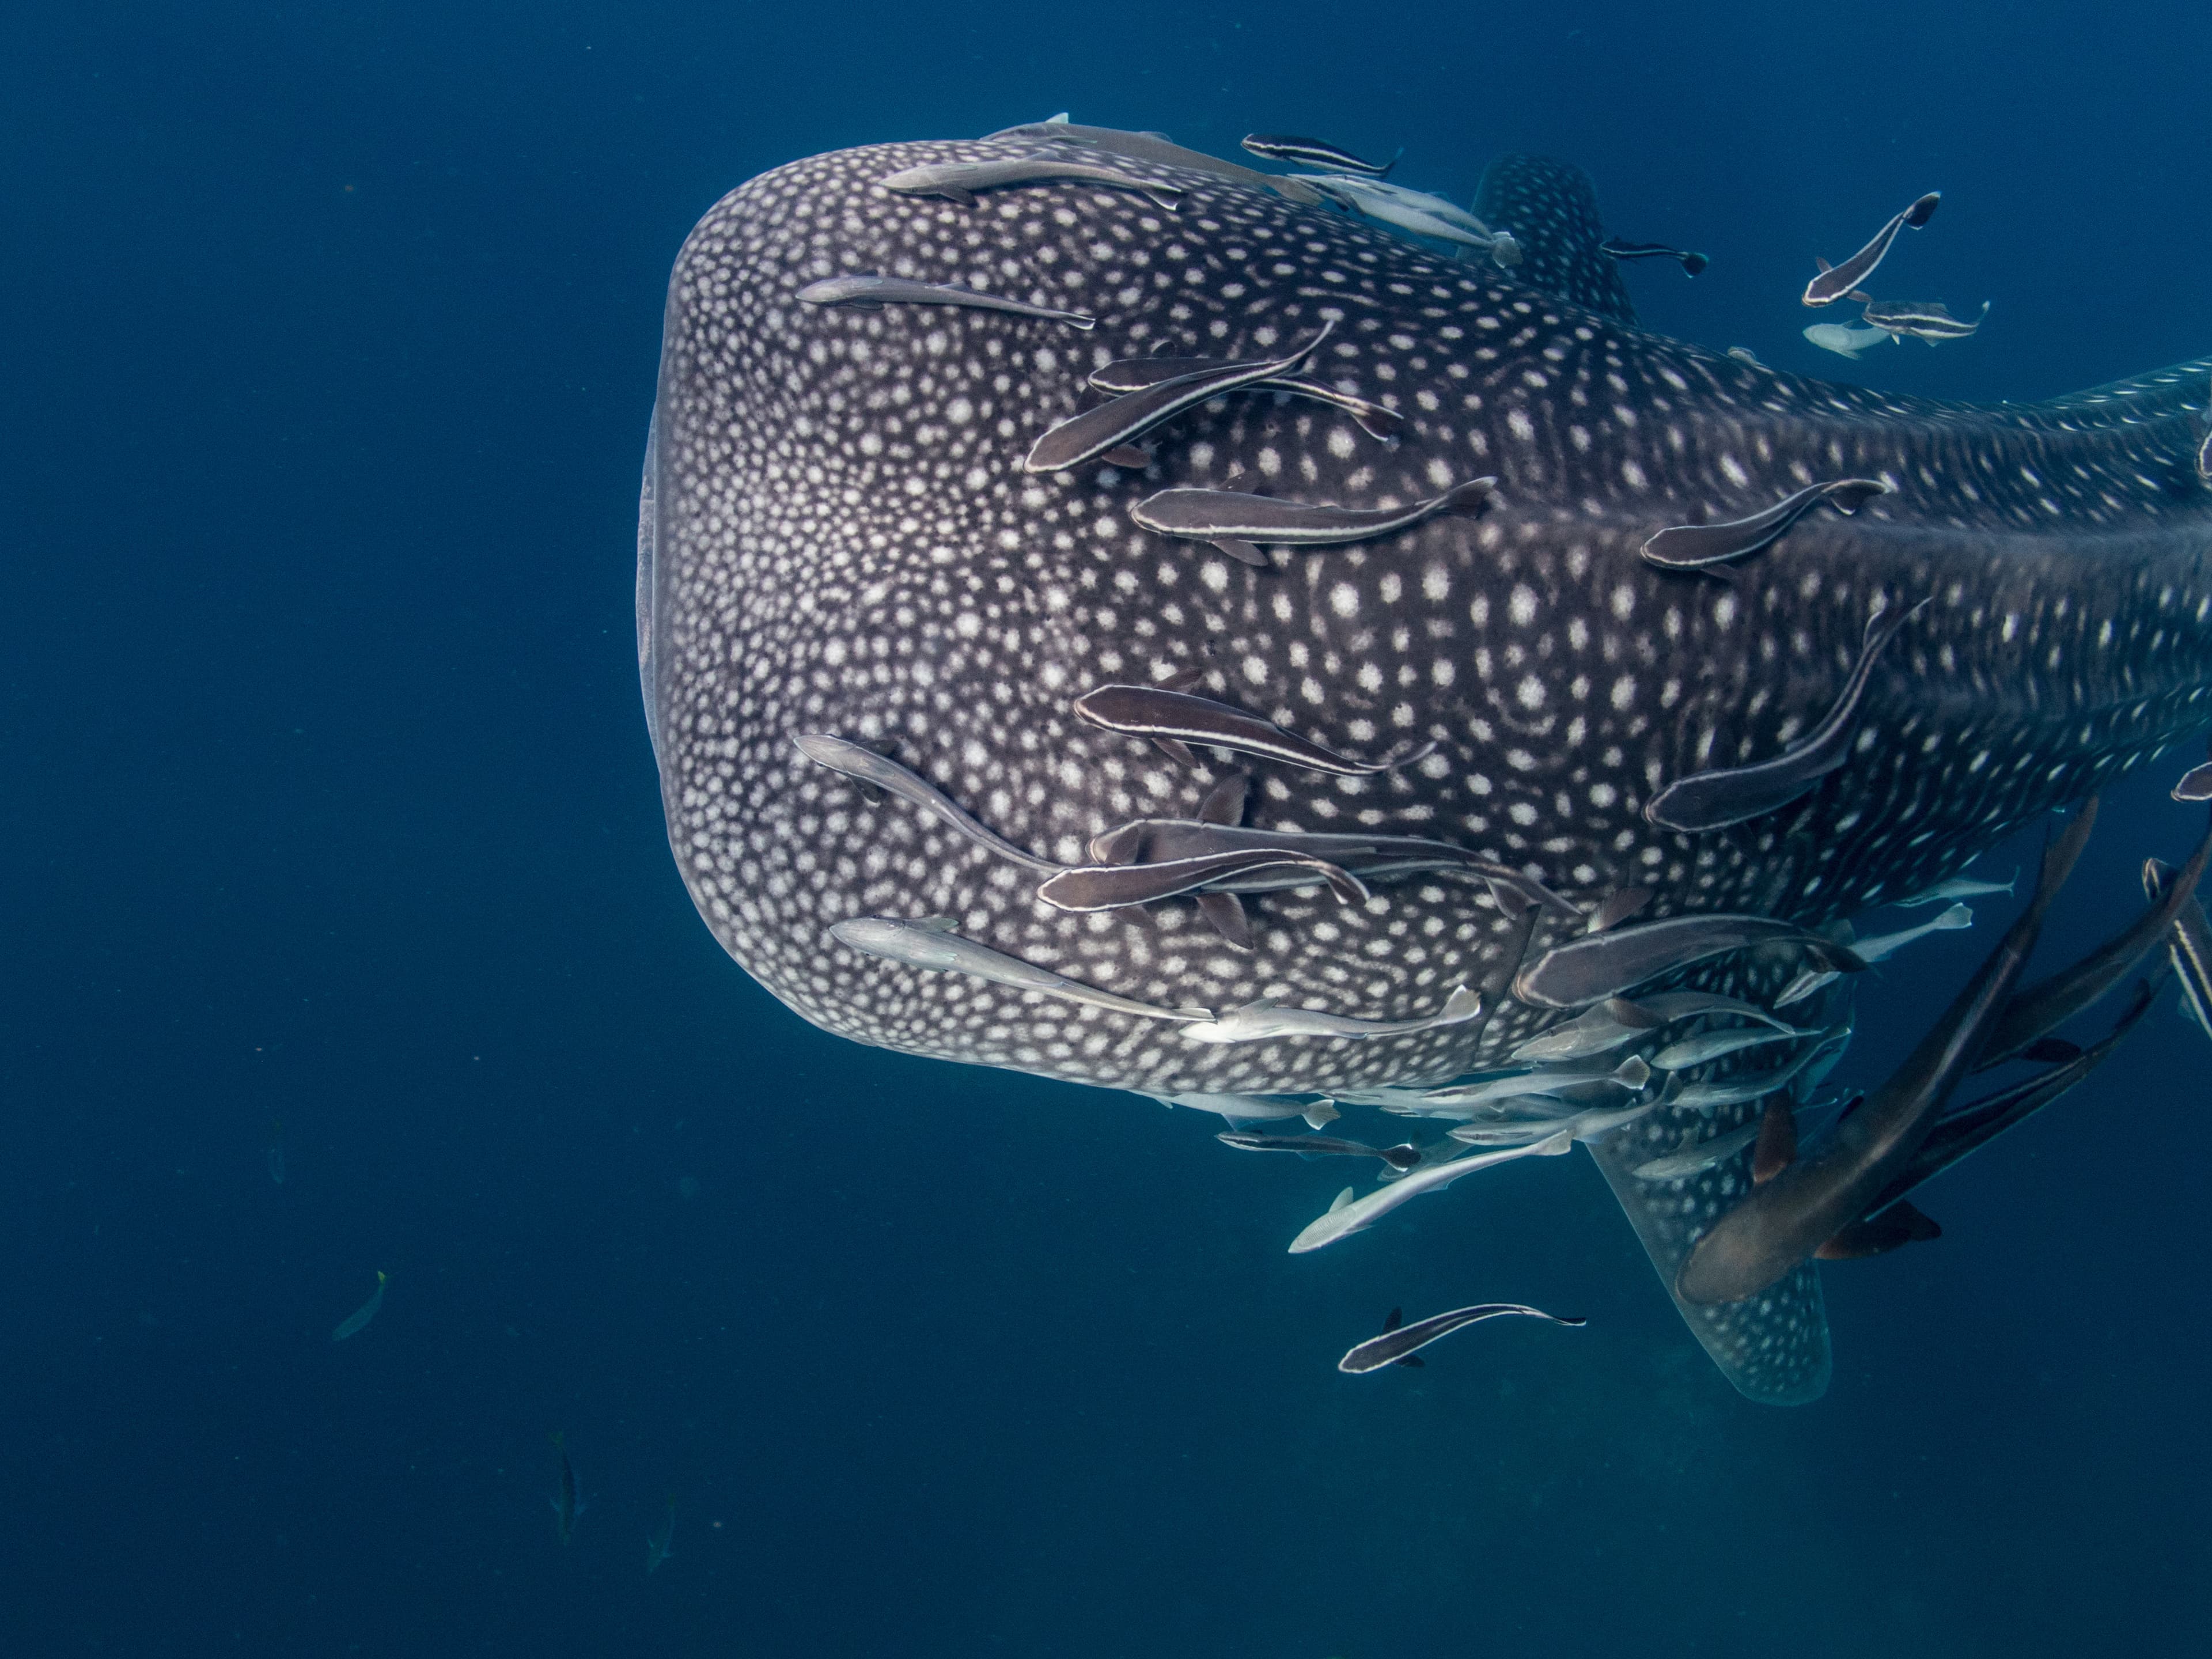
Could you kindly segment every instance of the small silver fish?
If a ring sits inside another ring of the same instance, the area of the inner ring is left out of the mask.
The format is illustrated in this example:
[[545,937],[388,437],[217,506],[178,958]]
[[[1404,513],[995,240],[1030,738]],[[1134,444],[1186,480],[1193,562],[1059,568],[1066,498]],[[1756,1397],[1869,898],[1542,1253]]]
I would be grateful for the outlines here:
[[1656,1018],[1662,1024],[1699,1015],[1731,1015],[1763,1023],[1778,1030],[1797,1031],[1796,1027],[1767,1010],[1740,1000],[1707,992],[1683,991],[1650,995],[1638,999],[1635,1005]]
[[1573,939],[1551,949],[1516,975],[1513,994],[1534,1006],[1577,1008],[1623,993],[1658,975],[1717,956],[1765,945],[1789,945],[1805,951],[1824,965],[1856,972],[1864,966],[1847,948],[1784,921],[1764,916],[1724,913],[1700,913],[1638,924]]
[[1177,211],[1182,191],[1180,187],[1141,179],[1115,168],[1064,156],[1034,156],[981,161],[925,165],[896,172],[877,181],[881,187],[902,194],[941,197],[964,206],[975,205],[975,192],[1033,184],[1066,182],[1095,184],[1143,194],[1168,213]]
[[1677,260],[1686,276],[1695,277],[1709,266],[1711,259],[1703,253],[1679,250],[1664,245],[1628,242],[1616,238],[1608,238],[1600,244],[1601,251],[1620,262],[1656,258],[1667,258]]
[[1578,1142],[1590,1143],[1650,1114],[1662,1104],[1662,1098],[1656,1094],[1648,1099],[1613,1108],[1588,1107],[1565,1115],[1512,1122],[1468,1124],[1446,1132],[1448,1139],[1467,1145],[1516,1144],[1562,1133]]
[[1621,999],[1608,999],[1574,1018],[1519,1045],[1509,1056],[1516,1063],[1540,1066],[1583,1059],[1610,1051],[1657,1028],[1664,1023],[1638,1004]]
[[1463,983],[1452,988],[1441,1012],[1433,1015],[1396,1021],[1365,1020],[1317,1010],[1284,1007],[1271,1000],[1262,1000],[1231,1011],[1207,1023],[1183,1025],[1179,1034],[1189,1041],[1221,1044],[1304,1036],[1361,1038],[1406,1036],[1467,1022],[1481,1013],[1482,999]]
[[1559,1097],[1611,1088],[1640,1090],[1650,1082],[1650,1066],[1640,1057],[1632,1056],[1616,1066],[1554,1066],[1468,1084],[1454,1084],[1416,1091],[1414,1097],[1428,1108],[1469,1109],[1490,1102],[1527,1097]]
[[1440,1189],[1467,1175],[1526,1156],[1557,1156],[1570,1152],[1574,1143],[1571,1135],[1555,1134],[1533,1144],[1468,1156],[1420,1168],[1362,1198],[1354,1199],[1352,1188],[1345,1188],[1330,1209],[1299,1232],[1288,1248],[1291,1254],[1308,1253],[1369,1226],[1384,1214],[1418,1196]]
[[1315,1130],[1341,1116],[1332,1102],[1325,1098],[1310,1101],[1281,1097],[1231,1093],[1187,1092],[1179,1094],[1151,1097],[1166,1105],[1214,1113],[1231,1123],[1301,1119]]
[[1750,1123],[1708,1139],[1690,1141],[1673,1153],[1666,1154],[1635,1166],[1630,1172],[1638,1181],[1658,1182],[1681,1179],[1716,1166],[1749,1148],[1759,1135],[1760,1121],[1755,1117]]
[[1850,1040],[1850,1028],[1839,1025],[1817,1035],[1798,1054],[1781,1066],[1756,1073],[1739,1074],[1723,1080],[1688,1085],[1677,1094],[1675,1103],[1679,1109],[1710,1114],[1727,1107],[1759,1100],[1787,1086],[1815,1060]]
[[366,1328],[380,1311],[385,1297],[388,1276],[379,1269],[376,1286],[366,1302],[356,1310],[337,1324],[331,1333],[331,1340],[334,1343],[348,1340]]
[[1556,1316],[1526,1304],[1485,1304],[1453,1310],[1407,1325],[1397,1326],[1354,1346],[1338,1363],[1339,1370],[1351,1374],[1364,1374],[1403,1361],[1417,1351],[1468,1325],[1504,1316],[1529,1316],[1571,1328],[1587,1324],[1585,1316]]
[[1241,1150],[1291,1152],[1304,1156],[1356,1156],[1377,1158],[1401,1172],[1413,1169],[1420,1162],[1420,1151],[1408,1143],[1382,1149],[1364,1143],[1316,1135],[1269,1135],[1223,1131],[1215,1137],[1224,1144]]
[[1805,969],[1793,978],[1775,1000],[1775,1007],[1779,1008],[1802,1001],[1841,976],[1839,969],[1814,968]]
[[934,284],[874,276],[857,275],[823,279],[802,289],[797,296],[803,303],[816,307],[855,306],[870,309],[887,304],[914,304],[957,307],[999,312],[1026,318],[1064,323],[1086,331],[1096,326],[1092,316],[1035,305],[955,285]]
[[[2168,957],[2180,987],[2183,1010],[2208,1036],[2212,1036],[2212,933],[2202,901],[2193,899],[2181,907],[2168,937]],[[2155,858],[2144,861],[2142,880],[2146,897],[2154,902],[2161,899],[2177,872]]]
[[1919,908],[1933,903],[1988,896],[2011,896],[2015,889],[2018,869],[2003,884],[1958,876],[1947,879],[1910,896],[1892,902],[1892,908]]
[[1887,342],[1893,337],[1883,330],[1829,323],[1810,325],[1802,331],[1804,337],[1815,346],[1856,361],[1863,351],[1871,346]]
[[919,775],[893,761],[843,738],[827,734],[808,733],[794,736],[793,744],[806,758],[828,769],[894,794],[934,814],[971,841],[998,855],[1028,868],[1048,873],[1066,867],[1026,852],[989,830]]
[[1850,295],[1880,264],[1901,228],[1924,227],[1940,204],[1941,192],[1929,192],[1889,220],[1863,248],[1841,264],[1832,268],[1820,260],[1821,271],[1806,289],[1802,302],[1808,307],[1822,307]]
[[1963,930],[1972,926],[1972,911],[1964,903],[1955,903],[1929,921],[1891,933],[1857,939],[1851,945],[1852,951],[1869,964],[1881,962],[1899,949],[1931,932]]
[[1736,1029],[1704,1033],[1671,1043],[1652,1057],[1650,1063],[1655,1069],[1671,1072],[1689,1069],[1746,1049],[1792,1040],[1810,1033],[1792,1030]]
[[962,973],[1018,990],[1032,991],[1135,1017],[1185,1022],[1211,1021],[1212,1011],[1196,1008],[1169,1009],[1099,990],[956,935],[950,919],[853,918],[834,924],[829,931],[835,939],[851,948],[915,969]]
[[1176,488],[1154,494],[1134,506],[1131,516],[1145,529],[1181,538],[1209,541],[1222,551],[1250,564],[1265,567],[1268,562],[1255,544],[1303,547],[1337,545],[1395,534],[1443,514],[1478,512],[1495,489],[1497,478],[1486,476],[1463,483],[1437,496],[1400,507],[1365,509],[1297,502],[1237,492]]

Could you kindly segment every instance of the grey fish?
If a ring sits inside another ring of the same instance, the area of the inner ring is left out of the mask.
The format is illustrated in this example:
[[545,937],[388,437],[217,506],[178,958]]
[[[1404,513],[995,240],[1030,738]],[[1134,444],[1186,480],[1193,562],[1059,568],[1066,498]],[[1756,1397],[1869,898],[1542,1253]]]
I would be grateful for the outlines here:
[[1805,738],[1774,759],[1742,767],[1710,770],[1675,781],[1646,804],[1646,817],[1652,823],[1691,833],[1721,828],[1774,811],[1802,796],[1847,760],[1857,708],[1879,656],[1899,631],[1932,601],[1925,599],[1902,611],[1885,611],[1869,623],[1860,655],[1833,707]]
[[1655,258],[1669,258],[1679,262],[1686,276],[1695,277],[1710,265],[1710,258],[1703,253],[1683,251],[1662,245],[1630,242],[1615,238],[1608,238],[1600,245],[1602,251],[1615,259],[1625,262]]
[[1468,1175],[1524,1157],[1562,1155],[1575,1144],[1570,1135],[1555,1134],[1530,1145],[1474,1154],[1419,1168],[1361,1198],[1356,1198],[1347,1187],[1327,1212],[1302,1230],[1289,1246],[1289,1254],[1307,1253],[1367,1228],[1382,1215],[1418,1196],[1438,1190]]
[[988,829],[926,780],[899,763],[843,738],[827,734],[805,733],[793,737],[793,743],[806,758],[830,770],[895,794],[934,814],[968,839],[1006,860],[1037,872],[1052,872],[1066,867],[1023,850]]
[[900,170],[877,181],[883,188],[902,194],[942,197],[964,206],[974,206],[975,192],[1038,183],[1072,182],[1093,184],[1142,193],[1165,211],[1176,212],[1182,192],[1181,187],[1145,179],[1116,169],[1065,156],[1027,156],[1001,160],[932,164]]
[[366,1328],[380,1311],[383,1303],[388,1280],[386,1273],[379,1269],[375,1288],[364,1304],[337,1325],[329,1339],[334,1343],[348,1340]]
[[1972,910],[1964,903],[1955,903],[1927,922],[1887,934],[1854,939],[1850,949],[1869,965],[1884,960],[1899,949],[1933,932],[1964,930],[1972,926]]
[[1891,902],[1893,908],[1919,908],[1933,903],[1988,896],[2011,896],[2015,887],[2018,873],[2016,869],[2013,877],[2002,884],[1962,877],[1951,878],[1906,897]]
[[1387,162],[1379,164],[1367,161],[1334,145],[1313,138],[1287,135],[1246,134],[1240,144],[1247,152],[1268,159],[1312,167],[1340,170],[1376,179],[1386,177],[1403,155],[1403,148]]
[[1820,323],[1807,326],[1802,331],[1803,337],[1814,345],[1856,361],[1863,351],[1873,346],[1892,342],[1894,337],[1881,329],[1831,323]]
[[[1310,374],[1294,374],[1249,382],[1240,390],[1289,393],[1323,402],[1346,413],[1370,435],[1382,440],[1394,440],[1403,428],[1404,418],[1392,409],[1341,390]],[[1117,360],[1092,371],[1088,380],[1095,389],[1115,392],[1133,392],[1217,367],[1217,360],[1182,357],[1141,357]]]
[[2035,894],[1995,950],[1904,1063],[1840,1125],[1825,1149],[1799,1158],[1721,1217],[1694,1244],[1675,1276],[1676,1293],[1692,1305],[1740,1301],[1755,1296],[1810,1257],[1814,1250],[1856,1218],[1918,1151],[1953,1091],[1982,1052],[2039,933],[2044,917],[2085,846],[2095,817],[2093,798],[2046,847]]
[[1510,1056],[1516,1062],[1534,1065],[1561,1063],[1607,1053],[1659,1028],[1665,1023],[1641,1005],[1616,998],[1600,1002],[1578,1016],[1516,1046]]
[[1633,1056],[1614,1066],[1551,1066],[1521,1073],[1406,1091],[1392,1091],[1401,1099],[1424,1110],[1468,1110],[1491,1102],[1524,1097],[1565,1096],[1607,1087],[1633,1091],[1641,1089],[1650,1081],[1650,1067],[1642,1058]]
[[[2180,984],[2184,1007],[2202,1031],[2212,1037],[2212,933],[2202,901],[2193,897],[2179,909],[2168,938],[2168,959]],[[2155,902],[2162,899],[2176,872],[2160,860],[2150,858],[2143,865],[2142,876],[2146,897]]]
[[1930,191],[1889,220],[1863,248],[1838,266],[1828,267],[1823,260],[1821,272],[1808,285],[1802,302],[1808,307],[1824,306],[1850,295],[1883,259],[1901,228],[1923,228],[1939,204],[1942,193]]
[[1084,147],[1148,162],[1206,173],[1250,189],[1268,191],[1300,205],[1319,206],[1324,198],[1301,177],[1269,174],[1177,145],[1163,134],[1098,128],[1055,120],[1016,126],[987,135],[987,140],[1036,139]]
[[1790,1006],[1805,1000],[1840,977],[1839,969],[1811,967],[1797,974],[1775,998],[1775,1008]]
[[1325,192],[1354,199],[1372,216],[1385,217],[1383,210],[1395,209],[1405,214],[1442,223],[1485,243],[1493,235],[1492,228],[1478,216],[1443,198],[1375,179],[1347,175],[1322,176],[1310,180]]
[[1159,687],[1115,684],[1096,688],[1074,700],[1074,713],[1088,722],[1110,732],[1228,749],[1310,769],[1345,776],[1372,776],[1413,763],[1434,748],[1432,742],[1396,759],[1370,763],[1353,760],[1290,732],[1272,722],[1206,697]]
[[1301,1119],[1315,1130],[1342,1115],[1329,1100],[1289,1100],[1279,1097],[1236,1093],[1186,1092],[1152,1097],[1166,1105],[1214,1113],[1231,1123]]
[[1136,1017],[1182,1022],[1210,1021],[1212,1012],[1202,1008],[1168,1009],[1091,988],[957,935],[949,919],[854,918],[836,923],[828,930],[834,939],[853,949],[924,970],[957,972],[1019,990],[1031,991]]
[[1271,1135],[1223,1131],[1215,1137],[1224,1144],[1242,1150],[1294,1152],[1303,1156],[1355,1156],[1376,1158],[1399,1170],[1411,1170],[1420,1161],[1420,1150],[1407,1143],[1382,1149],[1364,1143],[1316,1135]]
[[1941,302],[1868,301],[1863,307],[1863,322],[1899,340],[1907,335],[1925,340],[1932,346],[1942,340],[1966,338],[1976,332],[1990,307],[1985,301],[1980,313],[1972,320],[1954,318]]
[[1619,1107],[1588,1106],[1569,1113],[1522,1120],[1467,1124],[1447,1132],[1447,1139],[1465,1145],[1495,1145],[1522,1142],[1562,1133],[1578,1142],[1592,1142],[1654,1112],[1663,1102],[1656,1096]]
[[1339,1370],[1351,1374],[1364,1374],[1403,1361],[1419,1350],[1454,1332],[1476,1322],[1504,1316],[1529,1316],[1565,1327],[1580,1327],[1588,1323],[1584,1316],[1558,1316],[1526,1304],[1476,1304],[1450,1310],[1407,1325],[1398,1326],[1353,1346],[1338,1363]]
[[1212,889],[1255,872],[1301,878],[1292,884],[1327,884],[1340,902],[1361,902],[1369,896],[1367,886],[1340,866],[1311,854],[1261,845],[1156,863],[1073,866],[1058,871],[1037,888],[1038,897],[1058,908],[1077,912],[1093,912],[1143,904]]
[[1147,497],[1131,511],[1135,522],[1157,533],[1212,542],[1218,549],[1248,563],[1265,566],[1268,562],[1254,544],[1308,547],[1342,544],[1397,533],[1443,514],[1477,512],[1496,487],[1495,477],[1485,477],[1465,482],[1437,496],[1399,507],[1364,509],[1324,504],[1306,504],[1236,492],[1174,488]]
[[1750,1147],[1760,1133],[1760,1121],[1755,1117],[1751,1122],[1709,1139],[1701,1139],[1635,1166],[1632,1173],[1641,1182],[1662,1182],[1683,1179],[1728,1161]]
[[1683,1110],[1708,1114],[1757,1100],[1778,1092],[1850,1040],[1850,1028],[1840,1025],[1817,1033],[1797,1054],[1781,1066],[1754,1073],[1738,1073],[1725,1079],[1687,1085],[1679,1091],[1674,1102]]
[[846,306],[874,308],[888,304],[945,306],[994,311],[1026,318],[1064,323],[1085,331],[1095,327],[1096,319],[1089,315],[1030,304],[982,291],[947,284],[936,284],[869,275],[849,275],[817,281],[799,290],[797,297],[805,304],[819,307]]
[[1888,493],[1888,486],[1878,480],[1848,478],[1806,486],[1765,509],[1741,519],[1704,525],[1668,526],[1655,533],[1642,545],[1642,556],[1648,562],[1666,569],[1680,571],[1703,569],[1746,556],[1768,546],[1788,532],[1812,507],[1823,501],[1848,517],[1868,500]]
[[1788,1041],[1814,1034],[1793,1028],[1778,1030],[1737,1028],[1703,1033],[1668,1045],[1652,1056],[1650,1063],[1656,1070],[1672,1072],[1688,1069],[1748,1048]]
[[1662,1024],[1701,1015],[1730,1015],[1758,1021],[1780,1031],[1797,1031],[1799,1028],[1770,1011],[1739,999],[1703,991],[1680,991],[1648,995],[1637,1000],[1635,1005]]
[[1220,362],[1212,368],[1157,382],[1141,390],[1121,395],[1051,427],[1037,439],[1020,464],[1023,471],[1036,475],[1070,469],[1135,441],[1157,426],[1204,402],[1260,381],[1279,378],[1297,370],[1330,335],[1334,323],[1325,323],[1311,339],[1286,355],[1274,359]]
[[1263,999],[1223,1013],[1212,1022],[1184,1025],[1180,1034],[1191,1042],[1221,1044],[1262,1041],[1279,1037],[1322,1036],[1360,1039],[1415,1035],[1442,1027],[1466,1023],[1481,1013],[1481,996],[1462,984],[1452,988],[1441,1011],[1434,1014],[1398,1021],[1363,1019],[1312,1009],[1284,1006],[1273,999]]
[[1974,1069],[1986,1069],[2016,1056],[2107,993],[2167,938],[2190,902],[2212,855],[2212,828],[2209,828],[2191,857],[2165,887],[2157,902],[2128,927],[2069,967],[2015,994],[1996,1020]]
[[1841,971],[1858,972],[1864,965],[1844,946],[1777,919],[1747,915],[1696,913],[1575,938],[1549,950],[1516,975],[1513,994],[1522,1001],[1539,1007],[1577,1008],[1622,994],[1650,980],[1714,957],[1765,945],[1792,946]]
[[557,1495],[550,1502],[556,1516],[556,1533],[560,1542],[565,1546],[572,1542],[577,1521],[586,1507],[581,1498],[574,1467],[566,1448],[563,1432],[555,1431],[549,1436],[559,1458]]

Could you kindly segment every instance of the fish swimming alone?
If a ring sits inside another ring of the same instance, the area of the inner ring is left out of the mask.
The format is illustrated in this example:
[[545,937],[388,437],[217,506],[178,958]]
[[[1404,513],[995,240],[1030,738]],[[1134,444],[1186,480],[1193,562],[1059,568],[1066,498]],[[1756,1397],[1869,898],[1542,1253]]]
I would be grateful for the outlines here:
[[1808,307],[1822,307],[1846,297],[1864,298],[1856,292],[1886,256],[1899,231],[1906,227],[1917,229],[1927,225],[1940,203],[1940,192],[1929,192],[1890,219],[1864,246],[1839,265],[1832,267],[1820,260],[1820,272],[1806,288],[1802,302]]
[[566,1445],[564,1433],[556,1431],[549,1436],[558,1457],[558,1479],[556,1496],[550,1501],[556,1516],[556,1534],[560,1543],[566,1547],[573,1542],[576,1523],[586,1507],[581,1497],[575,1471]]
[[1710,258],[1704,253],[1680,250],[1660,244],[1631,242],[1610,236],[1599,245],[1602,252],[1614,259],[1624,263],[1653,258],[1665,258],[1677,260],[1686,276],[1693,277],[1702,273],[1710,265]]
[[388,1281],[386,1273],[379,1269],[376,1277],[377,1282],[373,1292],[363,1304],[336,1326],[329,1340],[334,1343],[345,1340],[357,1334],[371,1322],[381,1310]]
[[1350,1374],[1361,1374],[1395,1364],[1421,1363],[1412,1358],[1416,1351],[1468,1325],[1498,1316],[1528,1316],[1565,1327],[1579,1327],[1587,1323],[1585,1317],[1554,1316],[1525,1304],[1484,1304],[1453,1310],[1405,1326],[1399,1322],[1395,1310],[1383,1334],[1357,1345],[1340,1360],[1338,1369]]
[[[1832,945],[1821,928],[1953,878],[2004,837],[2145,765],[2172,777],[2212,717],[2212,492],[2196,470],[2212,365],[2199,362],[2053,401],[1974,407],[1823,383],[1638,330],[1586,176],[1540,157],[1504,157],[1486,171],[1473,215],[1526,250],[1510,272],[1281,193],[1300,181],[1047,124],[991,139],[879,145],[799,161],[744,184],[707,214],[677,262],[640,505],[638,650],[672,855],[708,927],[745,969],[802,1017],[854,1041],[1142,1093],[1298,1097],[1449,1085],[1604,1001],[1707,994],[1760,1010]],[[1189,899],[1078,915],[1038,898],[1039,872],[793,745],[825,733],[896,763],[1030,859],[1081,866],[1092,840],[1139,819],[1191,821],[1227,771],[1250,775],[1250,827],[1448,842],[1593,912],[1614,892],[1648,890],[1648,906],[1607,933],[1443,874],[1382,883],[1348,904],[1316,883],[1255,896],[1248,950],[1217,935]],[[1360,508],[1428,499],[1474,476],[1498,480],[1482,509],[1261,569],[1136,524],[1137,503],[1166,489],[1263,493]],[[1146,465],[1024,467],[1037,441],[1102,403],[1094,368],[1158,354],[1347,386],[1401,417],[1395,447],[1321,401],[1285,393],[1206,395],[1141,428]],[[1649,1183],[1634,1170],[1762,1116],[1757,1099],[1700,1113],[1665,1103],[1589,1146],[1664,1283],[1747,1193],[1735,1163]],[[1788,755],[1829,713],[1862,653],[1868,619],[1932,600],[1888,645],[1855,709],[1842,763],[1767,817],[1698,830],[1652,823],[1644,807],[1677,780]],[[1823,1390],[1832,1363],[1817,1267],[1802,1260],[1753,1300],[1677,1304],[1723,1373],[1753,1399],[1799,1402]],[[878,188],[900,170],[1063,154],[1072,147],[1179,189],[1179,213],[1114,188],[1010,188],[973,211]],[[1639,550],[1662,529],[1741,521],[1824,479],[1887,483],[1849,518],[1820,507],[1718,580],[1651,565]],[[949,285],[1013,264],[1019,301],[1095,318],[1092,330],[963,304],[809,307],[799,290],[846,272]],[[1175,685],[1203,702],[1188,766],[1134,729],[1085,720],[1075,704],[1099,687]],[[848,921],[950,916],[992,973],[932,972],[848,943]],[[1267,1002],[1406,1030],[1348,1042],[1297,1034],[1188,1042],[1193,1014]],[[1713,953],[1559,962],[1568,947],[1739,915],[1774,931]],[[1848,1023],[1849,973],[1786,1011],[1822,1032]],[[2194,825],[2145,819],[2126,855],[2175,857]],[[1022,966],[1135,1006],[1033,994]],[[1566,989],[1522,1001],[1516,977],[1548,961]],[[1289,734],[1357,769],[1316,770],[1268,733]],[[1645,1055],[1691,1033],[1651,1030],[1607,1054]],[[2064,905],[2115,904],[2083,874]],[[1459,986],[1480,1012],[1434,1021]]]
[[1887,302],[1869,301],[1863,306],[1863,317],[1864,324],[1884,331],[1900,343],[1907,336],[1922,339],[1932,346],[1944,340],[1966,338],[1974,334],[1991,307],[1985,301],[1980,313],[1969,320],[1954,317],[1942,302]]

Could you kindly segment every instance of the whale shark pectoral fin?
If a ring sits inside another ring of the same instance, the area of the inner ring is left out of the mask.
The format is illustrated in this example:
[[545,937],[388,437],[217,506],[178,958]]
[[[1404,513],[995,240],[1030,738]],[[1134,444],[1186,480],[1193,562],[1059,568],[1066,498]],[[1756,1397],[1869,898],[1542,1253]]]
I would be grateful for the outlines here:
[[1752,1401],[1773,1405],[1809,1404],[1826,1392],[1833,1363],[1820,1280],[1812,1263],[1802,1263],[1766,1291],[1741,1303],[1700,1306],[1686,1304],[1674,1292],[1674,1277],[1698,1235],[1739,1199],[1746,1182],[1741,1156],[1678,1180],[1641,1182],[1630,1171],[1640,1163],[1680,1143],[1692,1119],[1702,1124],[1701,1135],[1713,1131],[1694,1111],[1683,1115],[1663,1109],[1588,1149],[1616,1196],[1686,1325],[1729,1382]]

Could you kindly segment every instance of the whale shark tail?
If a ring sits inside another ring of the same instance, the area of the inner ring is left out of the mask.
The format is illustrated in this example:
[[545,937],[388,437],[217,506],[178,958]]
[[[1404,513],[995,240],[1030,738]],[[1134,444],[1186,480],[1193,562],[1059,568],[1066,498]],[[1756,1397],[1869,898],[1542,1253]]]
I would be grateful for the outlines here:
[[1522,258],[1512,280],[1556,295],[1583,308],[1632,325],[1638,320],[1617,261],[1601,252],[1606,234],[1590,177],[1580,167],[1545,157],[1506,155],[1492,161],[1485,171],[1474,202],[1474,215],[1495,230],[1509,231],[1520,246]]

